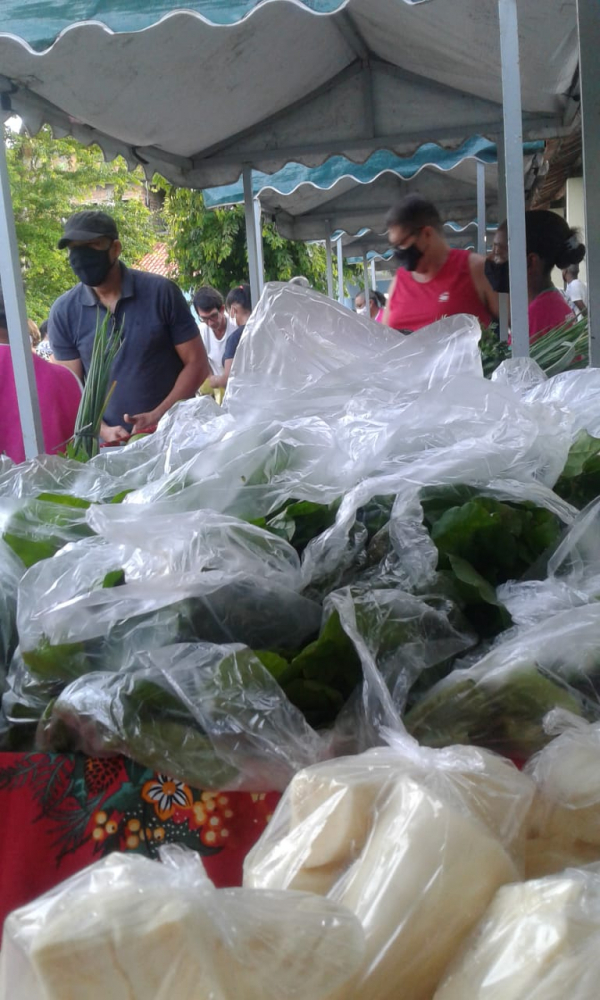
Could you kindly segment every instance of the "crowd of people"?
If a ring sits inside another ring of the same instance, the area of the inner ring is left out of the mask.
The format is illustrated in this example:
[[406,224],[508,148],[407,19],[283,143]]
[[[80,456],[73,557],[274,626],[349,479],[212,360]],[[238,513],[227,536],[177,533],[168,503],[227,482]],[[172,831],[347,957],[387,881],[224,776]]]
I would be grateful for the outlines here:
[[[114,219],[100,211],[81,211],[68,218],[58,247],[67,251],[70,265],[79,282],[57,299],[40,329],[29,322],[46,452],[60,453],[72,436],[84,382],[90,366],[98,319],[109,315],[112,329],[124,330],[121,347],[111,373],[115,385],[103,417],[100,435],[103,445],[119,445],[140,432],[152,432],[165,412],[179,400],[191,398],[204,386],[209,391],[226,388],[234,357],[252,310],[250,287],[243,282],[230,290],[225,299],[219,290],[203,285],[193,295],[193,313],[176,283],[164,277],[127,267],[120,258],[123,249]],[[484,329],[494,322],[499,313],[499,294],[509,293],[508,234],[506,221],[498,227],[489,256],[451,247],[445,238],[442,220],[435,205],[418,195],[410,195],[390,210],[387,220],[388,235],[398,268],[387,298],[376,289],[356,294],[355,311],[406,335],[448,316],[464,313],[475,315]],[[575,230],[555,212],[538,210],[526,212],[527,283],[529,300],[529,334],[531,343],[558,326],[586,315],[587,294],[578,269],[586,251]],[[3,392],[4,418],[0,426],[0,451],[16,461],[25,459],[4,307],[0,296],[0,383]],[[563,271],[564,290],[557,289],[551,280],[554,267]],[[304,277],[292,281],[308,285]]]

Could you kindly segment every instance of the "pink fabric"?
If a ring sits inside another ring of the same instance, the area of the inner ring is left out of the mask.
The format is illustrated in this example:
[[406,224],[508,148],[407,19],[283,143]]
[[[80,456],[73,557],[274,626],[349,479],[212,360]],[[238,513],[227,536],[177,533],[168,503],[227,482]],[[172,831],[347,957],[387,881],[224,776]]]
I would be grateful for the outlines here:
[[384,310],[382,307],[378,312],[375,317],[375,322],[377,322],[382,323],[383,321],[384,314]]
[[571,320],[575,320],[575,314],[571,306],[560,291],[553,289],[553,290],[541,293],[529,305],[528,313],[529,319],[529,337],[531,343],[535,342],[539,337]]
[[[54,453],[64,449],[65,443],[73,434],[81,393],[78,381],[71,371],[59,365],[53,364],[33,353],[32,355],[40,403],[45,449],[46,453]],[[25,458],[10,347],[0,343],[0,454],[5,453],[15,462],[23,462]]]

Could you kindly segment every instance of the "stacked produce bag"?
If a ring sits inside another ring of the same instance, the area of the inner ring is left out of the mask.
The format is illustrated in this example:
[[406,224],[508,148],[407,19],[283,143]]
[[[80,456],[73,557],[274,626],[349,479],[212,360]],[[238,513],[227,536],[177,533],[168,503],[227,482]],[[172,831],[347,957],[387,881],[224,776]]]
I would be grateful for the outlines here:
[[[1,725],[4,745],[109,756],[119,754],[197,787],[285,793],[272,822],[245,862],[245,888],[227,896],[208,886],[189,859],[170,857],[164,865],[134,859],[107,860],[8,919],[4,939],[1,999],[82,996],[76,984],[58,993],[57,970],[71,953],[89,973],[89,996],[173,996],[173,972],[156,970],[167,954],[183,984],[175,993],[187,1000],[237,997],[408,1000],[546,1000],[595,998],[600,937],[600,782],[600,382],[594,369],[547,376],[530,362],[506,361],[489,381],[482,376],[478,324],[470,317],[454,317],[405,338],[298,286],[268,285],[242,337],[223,408],[205,398],[177,404],[154,435],[82,463],[49,456],[18,466],[0,461],[0,656],[5,675]],[[93,953],[92,941],[106,954],[136,953],[149,972],[118,980]],[[573,979],[578,963],[588,963],[575,991]],[[525,940],[528,960],[512,959]]]
[[0,996],[6,1000],[166,1000],[175,996],[179,1000],[260,1000],[326,1000],[332,990],[349,979],[361,961],[365,939],[357,919],[337,904],[305,893],[264,892],[240,889],[216,890],[207,879],[197,856],[177,848],[162,848],[164,865],[138,856],[113,855],[85,870],[36,902],[13,913],[6,921],[0,967]]

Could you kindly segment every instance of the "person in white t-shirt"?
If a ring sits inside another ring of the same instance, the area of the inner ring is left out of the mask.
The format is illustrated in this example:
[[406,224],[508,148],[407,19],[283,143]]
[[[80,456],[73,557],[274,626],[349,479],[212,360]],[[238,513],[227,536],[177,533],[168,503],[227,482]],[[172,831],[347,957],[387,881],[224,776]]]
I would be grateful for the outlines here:
[[227,314],[221,293],[216,289],[206,286],[198,289],[194,295],[193,304],[199,320],[200,336],[204,344],[212,372],[210,383],[213,388],[220,384],[220,379],[224,372],[222,359],[227,340],[230,334],[236,330],[237,325]]
[[579,280],[579,267],[576,265],[572,265],[562,272],[563,279],[565,283],[565,294],[570,303],[576,311],[578,317],[587,315],[587,289],[585,283]]

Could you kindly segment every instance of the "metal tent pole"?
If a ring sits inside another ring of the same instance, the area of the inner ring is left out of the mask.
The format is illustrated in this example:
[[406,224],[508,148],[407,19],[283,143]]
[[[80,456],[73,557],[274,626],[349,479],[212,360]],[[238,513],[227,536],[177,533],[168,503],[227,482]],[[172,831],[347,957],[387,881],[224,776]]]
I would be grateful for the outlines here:
[[[506,219],[506,191],[505,168],[504,137],[499,135],[497,143],[497,162],[498,184],[498,225]],[[509,328],[509,298],[508,294],[501,293],[499,296],[499,332],[500,340],[504,342],[508,342]]]
[[261,205],[258,197],[254,199],[254,210],[257,245],[257,255],[258,273],[259,289],[261,294],[265,284],[264,265],[264,252],[262,226],[262,222]]
[[342,236],[341,234],[337,242],[337,256],[338,278],[338,300],[341,304],[345,304],[344,283],[344,264],[343,253]]
[[477,160],[477,221],[478,229],[477,250],[479,254],[485,255],[486,251],[486,215],[485,164]]
[[28,460],[44,452],[44,445],[39,402],[27,317],[25,299],[11,196],[4,138],[2,138],[0,152],[0,277],[2,285],[11,354],[25,454]]
[[371,279],[371,285],[372,289],[376,289],[376,261],[374,256],[370,261]]
[[588,289],[589,360],[591,367],[600,367],[600,246],[595,236],[600,216],[600,73],[598,63],[598,55],[600,43],[600,18],[597,0],[578,0],[577,5],[579,35],[581,112],[582,116],[583,162],[586,234],[586,254]]
[[366,251],[363,255],[363,268],[364,286],[365,300],[368,304],[369,288],[369,275],[367,255]]
[[247,165],[243,167],[243,181],[246,235],[249,271],[249,278],[253,306],[257,303],[261,295],[258,262],[257,239],[256,222],[252,178],[252,167]]
[[333,299],[335,297],[334,288],[333,259],[331,233],[331,226],[329,221],[327,221],[327,231],[325,243],[326,251],[326,262],[327,284],[328,296]]
[[529,338],[525,220],[525,201],[523,171],[523,134],[517,0],[499,0],[499,11],[504,123],[505,169],[509,242],[510,298],[512,341],[512,352],[514,357],[527,357],[529,353]]

